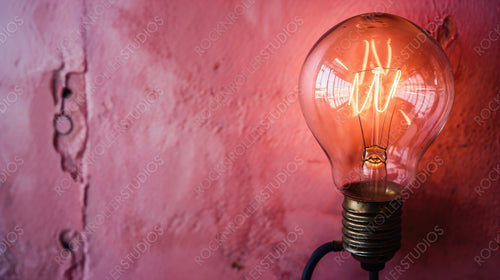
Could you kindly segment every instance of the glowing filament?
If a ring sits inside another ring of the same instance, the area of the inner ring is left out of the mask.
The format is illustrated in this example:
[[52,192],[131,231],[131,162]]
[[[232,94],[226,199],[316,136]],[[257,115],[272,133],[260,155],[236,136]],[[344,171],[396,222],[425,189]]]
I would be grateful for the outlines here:
[[377,67],[371,71],[374,75],[374,76],[366,96],[365,100],[360,109],[359,106],[360,102],[359,101],[359,73],[356,73],[353,81],[348,104],[350,106],[355,93],[355,103],[356,111],[359,115],[363,111],[370,97],[373,93],[374,98],[375,108],[378,112],[385,112],[387,109],[391,99],[394,97],[401,75],[401,70],[397,70],[388,96],[382,109],[379,106],[379,99],[381,99],[382,92],[381,85],[381,77],[384,73],[384,69],[380,67]]

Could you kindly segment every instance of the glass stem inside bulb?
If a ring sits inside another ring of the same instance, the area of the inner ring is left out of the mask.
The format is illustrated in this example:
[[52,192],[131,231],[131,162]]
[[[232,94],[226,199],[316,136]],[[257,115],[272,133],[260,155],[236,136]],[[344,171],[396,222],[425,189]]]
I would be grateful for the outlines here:
[[374,145],[365,148],[364,152],[363,161],[363,166],[362,181],[369,183],[370,187],[373,192],[373,195],[384,195],[386,191],[387,183],[386,156],[386,150],[380,146]]

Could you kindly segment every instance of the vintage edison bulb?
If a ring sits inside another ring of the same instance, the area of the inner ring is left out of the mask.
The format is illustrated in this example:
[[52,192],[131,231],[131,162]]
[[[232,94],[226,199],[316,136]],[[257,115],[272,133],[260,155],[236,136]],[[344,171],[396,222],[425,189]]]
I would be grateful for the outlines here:
[[400,17],[387,14],[363,14],[343,21],[324,34],[309,53],[303,66],[300,78],[300,103],[306,122],[328,157],[331,164],[334,183],[344,195],[363,201],[388,201],[397,199],[401,189],[411,184],[415,177],[420,158],[441,130],[449,115],[454,97],[454,78],[447,56],[437,42],[418,26]]

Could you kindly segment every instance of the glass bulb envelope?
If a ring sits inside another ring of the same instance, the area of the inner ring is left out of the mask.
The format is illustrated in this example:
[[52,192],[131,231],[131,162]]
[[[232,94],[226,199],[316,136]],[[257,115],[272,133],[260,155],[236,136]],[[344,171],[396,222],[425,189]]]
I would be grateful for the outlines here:
[[366,201],[389,201],[397,198],[402,188],[408,186],[415,178],[419,160],[443,127],[450,113],[454,97],[454,78],[448,58],[438,43],[418,26],[400,17],[387,14],[363,14],[343,21],[324,34],[309,53],[301,70],[300,83],[300,103],[306,122],[330,160],[334,182],[344,195]]

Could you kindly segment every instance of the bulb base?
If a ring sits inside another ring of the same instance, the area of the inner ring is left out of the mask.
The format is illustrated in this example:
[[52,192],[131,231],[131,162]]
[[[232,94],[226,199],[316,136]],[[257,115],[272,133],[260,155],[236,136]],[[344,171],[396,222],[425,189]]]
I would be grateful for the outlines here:
[[401,246],[401,226],[402,200],[400,199],[384,202],[367,202],[344,196],[342,216],[343,232],[342,242],[346,251],[350,252],[352,256],[366,266],[383,268],[385,263],[392,258]]

